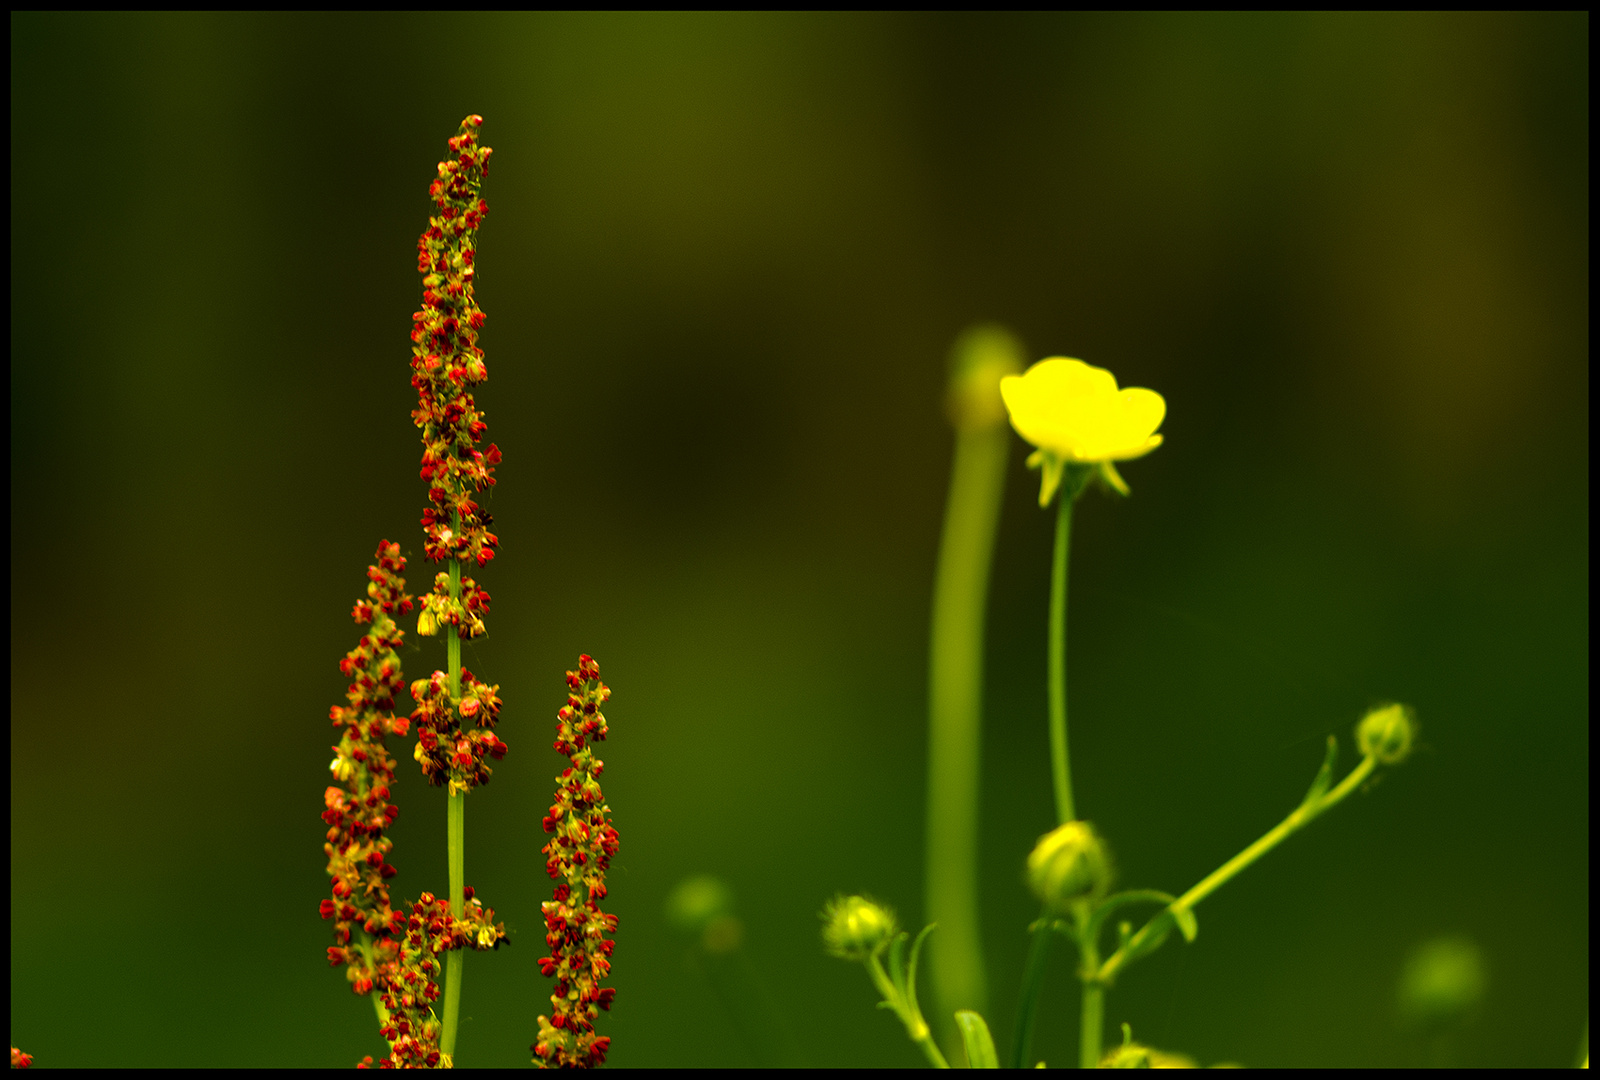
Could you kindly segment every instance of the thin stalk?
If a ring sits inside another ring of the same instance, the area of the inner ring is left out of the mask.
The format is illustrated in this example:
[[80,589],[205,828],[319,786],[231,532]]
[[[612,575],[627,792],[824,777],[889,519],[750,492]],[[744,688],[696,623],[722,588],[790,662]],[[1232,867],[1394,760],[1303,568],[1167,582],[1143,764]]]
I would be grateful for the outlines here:
[[1048,657],[1049,725],[1052,777],[1059,825],[1076,820],[1070,772],[1067,731],[1066,688],[1066,624],[1067,584],[1072,508],[1076,492],[1071,484],[1064,484],[1058,495],[1059,505],[1053,555],[1049,615]]
[[[447,842],[449,897],[452,915],[461,918],[464,908],[464,794],[451,787],[447,805]],[[440,1048],[443,1055],[453,1059],[456,1045],[464,955],[465,949],[454,949],[447,953],[441,1039]],[[453,703],[460,698],[461,644],[458,628],[446,626],[444,630],[447,644],[447,669],[450,699]],[[451,559],[449,571],[449,584],[452,600],[460,601],[460,561]],[[459,533],[459,514],[455,525]]]
[[1027,1060],[1030,1054],[1036,1010],[1041,989],[1052,931],[1047,908],[1034,928],[1034,935],[1027,959],[1019,1003],[1011,1066],[1019,1069],[1027,1067]]
[[987,592],[1009,449],[1009,431],[999,426],[959,428],[941,541],[933,601],[929,685],[929,765],[927,794],[925,916],[941,928],[929,942],[937,1013],[946,1039],[960,1038],[948,1020],[958,1008],[987,1012],[987,988],[978,913],[978,838],[984,637]]
[[1093,979],[1092,974],[1099,968],[1098,944],[1091,940],[1081,940],[1080,945],[1082,952],[1082,971],[1088,974],[1084,977],[1082,991],[1080,1033],[1080,1068],[1089,1069],[1097,1068],[1101,1055],[1104,1002],[1104,985]]
[[1194,886],[1148,922],[1102,965],[1095,981],[1108,984],[1127,962],[1129,954],[1138,954],[1141,948],[1153,935],[1170,929],[1163,920],[1174,910],[1189,910],[1277,845],[1343,799],[1364,782],[1377,766],[1376,758],[1368,755],[1344,780],[1317,800],[1301,804],[1275,827]]
[[[381,994],[375,988],[370,994],[380,1028],[387,1025],[389,1017],[388,1010],[384,1007]],[[375,970],[377,966],[370,936],[362,929],[360,947],[362,953],[368,967]]]
[[902,996],[883,968],[876,952],[867,957],[866,964],[871,978],[877,988],[903,1022],[910,1037],[921,1048],[931,1064],[936,1068],[945,1069],[949,1068],[948,1062],[933,1039],[929,1027],[921,1016]]

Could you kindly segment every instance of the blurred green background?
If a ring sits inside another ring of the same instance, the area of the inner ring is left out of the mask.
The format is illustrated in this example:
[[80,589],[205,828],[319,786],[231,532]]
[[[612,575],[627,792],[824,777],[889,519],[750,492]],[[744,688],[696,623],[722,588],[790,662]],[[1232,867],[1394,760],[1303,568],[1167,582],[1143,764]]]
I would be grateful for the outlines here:
[[[560,759],[548,748],[567,666],[592,651],[613,689],[606,789],[623,839],[610,902],[618,916],[614,1065],[744,1065],[750,1054],[661,909],[687,874],[715,873],[737,893],[749,957],[814,1065],[917,1065],[921,1059],[856,968],[822,955],[816,911],[834,890],[869,891],[919,923],[929,595],[953,438],[941,404],[948,345],[973,320],[1002,320],[1039,355],[1078,355],[1167,397],[1166,446],[1126,469],[1132,500],[1086,499],[1075,532],[1069,676],[1079,803],[1114,844],[1123,882],[1180,891],[1275,822],[1304,794],[1330,731],[1343,740],[1371,702],[1411,701],[1424,724],[1424,752],[1205,903],[1197,943],[1170,945],[1111,992],[1106,1015],[1156,1046],[1255,1066],[1420,1064],[1393,1014],[1405,954],[1431,934],[1464,934],[1483,948],[1489,992],[1457,1050],[1460,1065],[1569,1065],[1588,1010],[1588,16],[111,16],[11,15],[11,1033],[42,1065],[344,1065],[383,1049],[369,1008],[325,962],[321,801],[354,599],[379,538],[402,540],[423,583],[408,333],[429,178],[463,115],[479,111],[496,152],[479,265],[491,379],[479,396],[506,459],[492,503],[502,554],[480,575],[495,608],[466,665],[502,686],[509,757],[468,807],[467,876],[518,938],[512,950],[467,960],[460,1063],[525,1065],[549,982],[539,977],[542,815]],[[1044,713],[1046,588],[1051,527],[1016,441],[991,595],[982,894],[996,1036],[1007,1046],[1031,901],[1021,860],[1051,819]],[[394,857],[401,894],[445,886],[444,793],[424,786],[403,746]],[[1063,1065],[1076,1055],[1076,993],[1062,948],[1043,999],[1037,1054]],[[435,638],[405,656],[412,678],[444,663]]]

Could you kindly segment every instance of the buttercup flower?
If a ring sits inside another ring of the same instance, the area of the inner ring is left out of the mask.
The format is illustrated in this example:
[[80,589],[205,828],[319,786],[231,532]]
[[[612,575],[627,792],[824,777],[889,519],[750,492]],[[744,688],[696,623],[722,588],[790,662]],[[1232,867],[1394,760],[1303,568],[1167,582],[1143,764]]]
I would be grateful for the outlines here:
[[1057,357],[1035,363],[1022,375],[1002,378],[1000,389],[1014,429],[1037,449],[1027,463],[1044,471],[1039,505],[1047,506],[1060,484],[1065,467],[1070,464],[1094,466],[1108,483],[1125,495],[1128,489],[1112,463],[1144,456],[1164,441],[1156,431],[1164,418],[1166,406],[1161,394],[1144,388],[1119,389],[1112,373],[1076,359]]

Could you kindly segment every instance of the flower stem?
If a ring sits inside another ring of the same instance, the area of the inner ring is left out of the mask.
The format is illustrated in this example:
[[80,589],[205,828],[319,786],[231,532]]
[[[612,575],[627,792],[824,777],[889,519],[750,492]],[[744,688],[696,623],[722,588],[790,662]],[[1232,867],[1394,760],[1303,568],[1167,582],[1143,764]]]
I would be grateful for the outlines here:
[[[447,848],[450,909],[453,917],[461,918],[464,907],[464,812],[465,794],[451,786],[447,806]],[[455,1052],[464,956],[464,949],[452,949],[447,955],[440,1051],[452,1060]],[[460,633],[456,627],[444,627],[447,646],[449,692],[452,706],[460,699],[461,649]],[[451,598],[460,601],[460,564],[452,558],[449,569]]]
[[1049,723],[1051,762],[1055,800],[1059,824],[1065,824],[1076,819],[1071,780],[1066,721],[1066,627],[1067,583],[1072,507],[1076,493],[1071,484],[1066,484],[1058,494],[1059,504],[1053,555],[1049,615],[1048,659]]
[[[959,1008],[987,1012],[987,989],[978,914],[978,836],[984,636],[987,591],[1009,448],[1009,432],[1002,426],[958,430],[934,592],[929,667],[929,755],[926,824],[925,914],[941,931],[929,942],[937,1016],[947,1019]],[[958,1038],[952,1024],[945,1024],[947,1038]]]
[[1098,946],[1096,942],[1088,939],[1088,935],[1082,935],[1085,940],[1081,940],[1083,981],[1081,1007],[1080,1040],[1080,1068],[1091,1069],[1098,1067],[1101,1054],[1104,1002],[1104,984],[1096,980],[1093,976],[1099,966]]
[[1043,979],[1052,929],[1047,908],[1034,926],[1032,943],[1029,951],[1019,1001],[1011,1068],[1027,1068],[1027,1060],[1030,1054],[1035,1016]]
[[[376,958],[372,948],[371,937],[363,928],[361,932],[360,948],[368,967],[375,971],[377,967]],[[388,1010],[384,1007],[381,993],[375,989],[368,993],[372,1000],[380,1029],[388,1023],[389,1015]]]
[[1260,838],[1194,886],[1148,922],[1100,967],[1096,981],[1102,984],[1108,983],[1128,961],[1129,956],[1140,954],[1141,948],[1153,935],[1170,931],[1166,919],[1170,912],[1189,910],[1277,845],[1343,799],[1364,782],[1377,766],[1377,758],[1367,755],[1338,785],[1315,800],[1308,800]]
[[908,1002],[885,971],[877,954],[873,953],[867,957],[866,964],[871,979],[884,998],[900,1018],[912,1040],[918,1044],[934,1068],[949,1069],[948,1062],[933,1039],[928,1026],[912,1002]]

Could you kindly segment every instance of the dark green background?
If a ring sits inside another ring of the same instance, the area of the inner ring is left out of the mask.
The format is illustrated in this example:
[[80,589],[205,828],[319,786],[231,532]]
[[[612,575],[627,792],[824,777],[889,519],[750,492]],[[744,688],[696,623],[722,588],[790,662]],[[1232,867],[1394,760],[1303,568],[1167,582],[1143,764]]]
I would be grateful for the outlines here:
[[[1392,1025],[1393,986],[1407,948],[1437,932],[1471,934],[1489,959],[1490,993],[1457,1058],[1473,1065],[1569,1064],[1588,1011],[1588,17],[11,16],[11,1035],[43,1065],[343,1065],[382,1049],[369,1009],[326,964],[320,811],[351,606],[380,537],[402,540],[423,583],[408,337],[428,179],[463,115],[480,111],[495,155],[480,262],[490,381],[479,396],[506,459],[491,505],[504,546],[480,579],[494,596],[490,632],[465,663],[501,686],[510,756],[468,807],[468,878],[507,921],[515,947],[467,960],[461,1064],[524,1064],[549,983],[539,977],[542,814],[559,760],[548,748],[565,667],[592,651],[614,689],[606,787],[618,827],[615,1065],[742,1064],[747,1051],[660,916],[664,896],[687,873],[722,874],[739,893],[752,958],[815,1064],[914,1065],[920,1059],[857,970],[821,954],[816,911],[834,890],[866,890],[919,921],[927,613],[952,437],[940,407],[948,344],[973,319],[1004,320],[1040,355],[1078,355],[1167,397],[1164,448],[1125,470],[1134,498],[1084,502],[1075,535],[1069,694],[1079,804],[1112,840],[1125,883],[1181,890],[1277,820],[1305,791],[1327,732],[1341,736],[1373,701],[1415,703],[1426,739],[1417,757],[1205,902],[1195,945],[1171,944],[1112,991],[1106,1019],[1205,1062],[1360,1066],[1422,1061]],[[1007,1045],[1031,902],[1019,866],[1051,815],[1044,751],[1045,598],[1050,529],[1016,441],[991,601],[983,838],[992,1022]],[[444,888],[444,799],[413,770],[405,744],[395,840],[401,892]],[[1065,961],[1047,985],[1037,1050],[1053,1064],[1074,1059],[1076,996]],[[413,678],[444,662],[434,639],[405,658]]]

